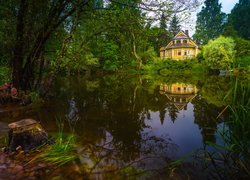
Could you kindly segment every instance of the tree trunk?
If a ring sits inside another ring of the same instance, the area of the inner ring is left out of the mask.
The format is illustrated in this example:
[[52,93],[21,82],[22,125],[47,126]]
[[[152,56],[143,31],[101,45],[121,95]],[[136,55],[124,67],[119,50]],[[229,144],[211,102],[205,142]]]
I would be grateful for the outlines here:
[[48,135],[42,127],[38,122],[32,119],[23,119],[23,120],[12,123],[8,125],[10,130],[9,131],[9,137],[8,150],[11,152],[15,151],[19,148],[20,148],[26,152],[38,147],[49,142]]
[[22,72],[23,54],[23,48],[24,44],[23,37],[25,25],[25,16],[27,11],[28,5],[28,4],[27,0],[21,0],[19,9],[17,17],[16,34],[16,39],[14,47],[14,53],[12,61],[12,76],[13,84],[18,90],[20,87],[20,81],[22,78]]
[[140,70],[142,65],[142,61],[140,57],[138,55],[136,51],[135,37],[134,33],[132,33],[133,41],[133,53],[136,58],[136,59],[138,62],[138,70]]

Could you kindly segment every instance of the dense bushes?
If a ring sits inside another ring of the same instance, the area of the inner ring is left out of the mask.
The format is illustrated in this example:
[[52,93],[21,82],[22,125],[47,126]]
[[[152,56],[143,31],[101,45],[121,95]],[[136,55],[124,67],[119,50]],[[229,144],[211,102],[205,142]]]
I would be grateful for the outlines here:
[[212,69],[230,69],[233,65],[235,58],[235,44],[233,39],[232,38],[220,36],[220,37],[214,40],[210,40],[208,44],[204,46],[203,50],[203,54],[206,64]]
[[198,72],[205,71],[208,69],[202,64],[204,63],[200,63],[195,59],[188,59],[180,61],[179,61],[168,59],[165,60],[158,58],[154,61],[143,66],[143,70],[147,72],[153,72],[162,74],[177,73],[184,73],[184,71],[194,72]]

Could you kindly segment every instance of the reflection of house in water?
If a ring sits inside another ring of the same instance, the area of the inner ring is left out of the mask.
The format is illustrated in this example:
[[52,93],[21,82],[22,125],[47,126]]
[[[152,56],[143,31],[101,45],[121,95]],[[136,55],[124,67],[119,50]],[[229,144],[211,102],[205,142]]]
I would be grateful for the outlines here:
[[160,87],[160,93],[166,95],[166,96],[173,105],[179,110],[186,109],[186,105],[196,96],[197,90],[196,86],[189,84],[180,83],[176,83],[174,84],[169,85],[165,84],[161,84]]

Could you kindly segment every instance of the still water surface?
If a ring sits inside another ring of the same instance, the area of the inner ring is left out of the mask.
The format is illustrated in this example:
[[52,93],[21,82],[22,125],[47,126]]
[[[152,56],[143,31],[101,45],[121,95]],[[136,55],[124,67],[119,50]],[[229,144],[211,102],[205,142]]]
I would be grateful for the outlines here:
[[[73,128],[77,136],[78,149],[77,150],[80,155],[80,163],[86,168],[90,168],[94,166],[97,158],[101,160],[92,172],[99,172],[105,169],[111,170],[115,167],[131,166],[143,169],[159,169],[165,167],[169,161],[195,153],[194,151],[207,145],[207,141],[215,142],[219,140],[218,138],[217,127],[223,125],[223,116],[220,118],[216,118],[225,106],[223,99],[229,89],[230,83],[230,78],[222,76],[198,77],[191,78],[157,77],[152,77],[136,75],[127,76],[117,75],[108,75],[103,77],[63,77],[57,78],[52,95],[46,102],[44,106],[36,108],[20,109],[13,111],[7,111],[0,110],[0,123],[1,133],[3,134],[4,129],[1,124],[6,124],[24,118],[33,118],[40,121],[43,126],[47,131],[52,133],[58,131],[57,120],[64,121],[66,132],[70,132],[69,126]],[[190,157],[185,160],[190,162]]]

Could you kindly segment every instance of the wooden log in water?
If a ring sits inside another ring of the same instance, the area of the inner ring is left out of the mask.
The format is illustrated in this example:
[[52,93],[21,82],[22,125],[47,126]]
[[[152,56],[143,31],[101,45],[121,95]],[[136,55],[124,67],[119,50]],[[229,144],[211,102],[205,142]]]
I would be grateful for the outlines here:
[[48,135],[42,127],[38,122],[32,119],[25,119],[9,124],[8,126],[10,130],[9,131],[9,141],[7,149],[11,152],[16,151],[17,147],[19,150],[20,148],[26,152],[38,147],[48,142]]

